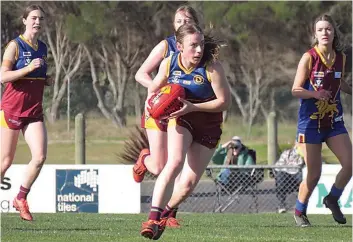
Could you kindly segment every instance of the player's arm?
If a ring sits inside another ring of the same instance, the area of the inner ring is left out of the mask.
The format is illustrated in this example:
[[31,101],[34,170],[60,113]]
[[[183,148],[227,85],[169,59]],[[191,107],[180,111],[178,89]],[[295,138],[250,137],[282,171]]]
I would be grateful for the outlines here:
[[346,55],[343,54],[343,63],[344,63],[342,76],[341,79],[341,87],[340,87],[342,91],[348,94],[352,95],[352,85],[349,85],[346,81],[345,82],[343,78],[344,78],[346,59]]
[[36,69],[40,67],[41,63],[42,60],[38,58],[33,60],[32,61],[29,65],[25,67],[18,70],[13,71],[12,68],[16,61],[17,44],[14,42],[10,42],[6,49],[5,50],[3,57],[3,61],[1,67],[1,83],[13,82],[25,76]]
[[298,66],[296,74],[292,88],[292,95],[296,97],[305,99],[314,98],[313,91],[310,91],[303,88],[303,86],[309,75],[311,67],[310,65],[311,63],[311,57],[309,53],[305,53],[302,57],[298,65]]
[[328,99],[331,97],[331,92],[323,89],[319,91],[312,91],[306,90],[303,86],[305,82],[309,76],[311,68],[311,57],[309,53],[305,53],[302,57],[298,65],[298,66],[296,74],[292,88],[292,94],[293,96],[298,98],[307,99],[314,98],[323,100]]
[[147,58],[141,66],[137,72],[135,76],[135,80],[145,87],[148,88],[149,85],[152,81],[151,73],[155,70],[156,70],[158,66],[162,61],[164,59],[164,55],[166,50],[166,44],[165,40],[164,40],[159,43],[159,44],[155,46]]
[[159,89],[167,84],[168,77],[169,75],[169,71],[170,57],[165,59],[161,62],[161,63],[157,74],[153,80],[154,81],[149,82],[148,89],[148,93],[153,93],[157,91]]
[[207,102],[195,104],[194,105],[196,109],[196,110],[193,111],[214,112],[221,112],[227,109],[230,104],[231,100],[230,90],[226,78],[223,67],[222,66],[219,62],[216,62],[209,66],[207,71],[210,73],[211,83],[211,85],[216,96],[216,99]]

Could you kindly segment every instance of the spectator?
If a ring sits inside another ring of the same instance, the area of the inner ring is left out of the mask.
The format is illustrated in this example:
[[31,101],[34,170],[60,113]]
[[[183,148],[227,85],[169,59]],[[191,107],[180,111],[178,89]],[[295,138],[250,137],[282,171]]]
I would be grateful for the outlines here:
[[[298,191],[300,184],[302,180],[302,170],[298,168],[275,168],[274,171],[276,187],[276,195],[279,201],[279,205],[278,212],[281,213],[286,213],[286,204],[285,202],[287,195],[293,192]],[[290,166],[290,165],[303,167],[305,165],[303,157],[300,150],[299,144],[295,143],[293,147],[282,152],[281,156],[276,163],[277,166]]]
[[[234,136],[231,140],[225,143],[218,148],[211,159],[215,165],[237,165],[241,166],[246,165],[256,165],[256,158],[255,151],[242,144],[240,137]],[[228,189],[233,190],[237,187],[242,183],[248,179],[246,174],[249,173],[249,169],[243,170],[240,173],[238,169],[225,168],[221,170],[216,179]]]

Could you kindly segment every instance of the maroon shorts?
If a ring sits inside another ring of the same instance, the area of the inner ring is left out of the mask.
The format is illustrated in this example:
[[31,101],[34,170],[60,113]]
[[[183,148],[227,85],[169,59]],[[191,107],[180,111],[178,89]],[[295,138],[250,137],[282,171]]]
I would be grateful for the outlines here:
[[151,117],[145,115],[145,113],[143,113],[143,115],[141,119],[141,128],[148,129],[152,129],[161,131],[166,132],[167,132],[168,121],[166,120],[158,120],[154,119]]
[[20,130],[27,126],[28,124],[36,122],[43,122],[43,117],[34,118],[28,117],[20,117],[14,116],[5,112],[6,111],[2,110],[0,112],[0,126],[6,128],[8,128],[14,130]]
[[197,112],[191,112],[176,119],[170,120],[168,126],[176,124],[189,130],[189,131],[193,137],[193,141],[194,141],[210,149],[217,147],[221,137],[222,132],[221,128],[223,121],[222,113]]

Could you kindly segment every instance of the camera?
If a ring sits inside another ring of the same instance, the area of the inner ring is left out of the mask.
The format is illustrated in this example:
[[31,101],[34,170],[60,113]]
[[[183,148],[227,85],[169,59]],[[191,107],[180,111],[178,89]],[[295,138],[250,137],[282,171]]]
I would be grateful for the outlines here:
[[236,149],[236,150],[240,148],[240,145],[232,143],[229,145],[228,144],[228,149]]

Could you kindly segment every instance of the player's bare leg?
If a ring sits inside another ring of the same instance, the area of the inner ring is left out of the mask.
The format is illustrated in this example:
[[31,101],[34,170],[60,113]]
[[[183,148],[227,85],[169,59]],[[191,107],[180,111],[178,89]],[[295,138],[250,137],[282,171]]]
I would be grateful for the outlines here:
[[339,199],[342,194],[345,187],[351,178],[352,176],[352,144],[348,134],[341,134],[333,137],[330,137],[327,141],[327,145],[336,156],[342,166],[341,170],[339,172],[336,177],[335,183],[333,184],[329,195],[324,198],[324,202],[325,206],[331,210],[333,217],[335,221],[341,224],[346,224],[346,219],[339,207],[338,202]]
[[[197,143],[193,143],[189,149],[183,168],[179,176],[179,179],[176,180],[175,183],[172,196],[168,203],[167,207],[170,208],[170,213],[172,213],[174,208],[177,208],[192,192],[198,183],[208,164],[213,154],[215,149],[210,149],[204,146]],[[176,227],[181,226],[173,219],[167,219],[167,227]],[[166,219],[170,215],[167,213],[162,214],[162,219]]]
[[311,225],[306,215],[306,212],[308,201],[321,176],[322,163],[322,159],[321,154],[322,144],[304,144],[300,146],[303,154],[307,169],[307,174],[306,178],[302,181],[300,185],[298,194],[298,198],[296,202],[295,214],[294,216],[297,226],[306,227]]
[[153,193],[151,208],[148,219],[150,224],[156,224],[157,222],[159,228],[158,231],[154,229],[147,229],[143,226],[147,223],[143,224],[141,232],[141,235],[149,238],[153,238],[160,237],[164,230],[165,226],[165,221],[160,220],[161,214],[172,194],[175,180],[181,171],[184,164],[186,153],[192,142],[192,136],[189,131],[185,128],[178,126],[168,127],[168,159],[166,164],[162,171],[159,175],[156,181]]
[[30,149],[32,158],[27,167],[25,171],[24,178],[19,192],[17,196],[14,200],[14,207],[20,211],[20,216],[25,220],[34,220],[29,210],[27,200],[27,196],[29,192],[31,187],[37,178],[40,172],[46,158],[47,150],[47,136],[45,124],[42,122],[34,122],[25,127],[23,131],[24,136],[27,143]]
[[167,139],[167,132],[160,131],[158,130],[146,129],[147,134],[149,142],[150,155],[145,158],[144,163],[149,172],[150,172],[155,175],[158,175],[163,169],[167,161],[168,154],[167,147],[168,140]]
[[143,181],[146,172],[148,171],[157,176],[162,170],[167,160],[167,133],[156,129],[146,129],[149,145],[148,143],[149,149],[142,149],[138,158],[133,168],[133,176],[135,181],[139,183]]
[[8,169],[12,164],[15,155],[16,147],[18,140],[20,130],[12,130],[8,128],[2,127],[1,128],[0,138],[1,142],[1,181],[5,176],[6,172]]

